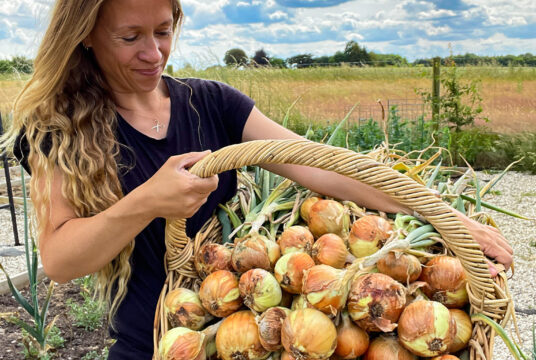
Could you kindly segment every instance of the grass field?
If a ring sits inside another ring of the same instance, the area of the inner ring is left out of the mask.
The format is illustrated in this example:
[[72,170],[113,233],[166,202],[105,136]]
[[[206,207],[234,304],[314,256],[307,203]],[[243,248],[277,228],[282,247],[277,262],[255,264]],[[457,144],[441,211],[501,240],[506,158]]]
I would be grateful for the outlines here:
[[[315,68],[294,70],[288,69],[252,69],[242,70],[222,68],[214,68],[202,71],[183,69],[174,74],[180,77],[198,77],[226,82],[239,89],[254,99],[261,110],[275,120],[281,120],[290,106],[296,99],[300,98],[292,112],[292,117],[308,122],[331,122],[340,120],[357,103],[361,104],[354,113],[353,119],[370,117],[379,118],[382,110],[376,101],[380,98],[385,106],[388,100],[399,99],[407,100],[411,103],[419,100],[414,89],[432,89],[431,68],[372,68],[341,67],[337,68]],[[536,130],[536,68],[492,67],[467,67],[458,69],[461,81],[480,80],[480,93],[483,99],[484,116],[491,120],[487,125],[496,132],[507,133]],[[0,111],[4,112],[8,110],[17,93],[22,87],[26,78],[20,79],[4,76],[0,81]],[[422,106],[414,105],[411,114],[424,111]]]

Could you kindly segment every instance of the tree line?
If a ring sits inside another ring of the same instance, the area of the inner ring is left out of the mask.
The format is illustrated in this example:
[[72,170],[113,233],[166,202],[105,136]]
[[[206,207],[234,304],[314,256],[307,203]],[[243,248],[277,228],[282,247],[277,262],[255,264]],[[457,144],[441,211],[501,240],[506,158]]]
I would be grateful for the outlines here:
[[[245,51],[240,48],[233,48],[227,51],[224,57],[224,63],[228,66],[269,66],[283,68],[301,68],[317,66],[339,66],[343,64],[347,64],[351,66],[375,66],[379,67],[388,66],[432,66],[432,58],[418,59],[412,62],[408,61],[405,57],[395,54],[381,54],[368,50],[354,41],[350,41],[346,43],[344,50],[335,52],[335,54],[316,57],[309,53],[299,54],[286,59],[269,56],[264,49],[257,50],[252,57],[248,57]],[[463,55],[454,55],[441,61],[452,61],[458,66],[480,66],[484,65],[505,66],[536,66],[536,56],[529,53],[518,55],[490,56],[481,56],[469,53]]]
[[14,56],[11,60],[5,59],[0,59],[0,73],[3,74],[17,73],[30,74],[33,72],[33,60],[27,58],[23,56]]

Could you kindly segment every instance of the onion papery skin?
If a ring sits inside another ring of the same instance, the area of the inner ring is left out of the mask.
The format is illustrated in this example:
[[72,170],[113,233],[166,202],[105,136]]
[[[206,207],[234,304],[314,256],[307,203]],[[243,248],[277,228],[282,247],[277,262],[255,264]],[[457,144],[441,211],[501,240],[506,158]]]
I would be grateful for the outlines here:
[[232,255],[232,251],[228,248],[220,244],[214,243],[207,243],[200,248],[195,257],[194,262],[195,267],[198,274],[203,279],[211,273],[217,270],[224,270],[233,271],[231,259]]
[[375,253],[384,245],[385,241],[389,238],[392,231],[392,227],[390,223],[382,217],[374,215],[367,215],[353,222],[348,239],[348,243],[351,253],[358,258],[368,256]]
[[274,307],[267,310],[259,316],[257,321],[260,341],[263,347],[267,350],[272,351],[276,351],[282,348],[281,339],[281,330],[284,319],[291,313],[291,310],[283,307]]
[[232,266],[237,272],[242,273],[255,268],[260,268],[265,270],[272,271],[276,261],[280,258],[280,253],[279,246],[275,242],[270,240],[264,236],[259,234],[255,234],[253,235],[249,235],[237,242],[232,254]]
[[195,331],[182,327],[176,327],[166,332],[162,337],[159,344],[159,354],[162,360],[205,360],[205,352],[203,344],[205,336],[202,332]]
[[447,354],[448,355],[443,355],[432,358],[429,360],[460,360],[459,358],[453,355]]
[[262,312],[271,307],[277,306],[281,302],[282,294],[279,284],[273,275],[269,272],[263,269],[252,269],[241,275],[239,283],[239,290],[245,305],[256,312]]
[[417,300],[406,307],[400,317],[398,324],[398,332],[400,341],[403,346],[414,354],[425,357],[431,357],[441,355],[446,353],[451,345],[455,336],[456,326],[454,319],[450,314],[448,308],[438,302],[423,300]]
[[450,314],[454,319],[456,326],[456,334],[454,340],[449,348],[449,352],[455,353],[467,347],[470,340],[472,336],[473,329],[471,320],[468,314],[462,310],[458,309],[449,309]]
[[350,222],[350,218],[347,210],[342,204],[334,200],[319,200],[312,205],[309,212],[309,218],[308,225],[309,229],[316,239],[327,233],[333,233],[343,238],[347,238]]
[[280,360],[296,360],[295,358],[291,356],[288,352],[284,351],[281,354]]
[[466,289],[467,282],[465,272],[459,259],[451,256],[437,256],[426,263],[419,280],[426,282],[429,285],[423,288],[424,293],[432,300],[440,302],[448,308],[460,308],[468,303],[468,295]]
[[291,310],[296,310],[301,309],[310,308],[314,309],[314,306],[310,304],[307,300],[305,295],[301,294],[294,297],[291,307]]
[[194,291],[183,288],[179,288],[171,291],[166,295],[164,302],[164,307],[166,316],[172,328],[179,327],[185,327],[194,330],[200,330],[211,317],[203,307],[200,298]]
[[275,277],[284,290],[292,294],[299,294],[302,292],[303,276],[305,271],[315,266],[313,259],[308,254],[300,252],[285,254],[277,261],[274,271]]
[[324,234],[314,243],[312,251],[312,257],[316,264],[323,264],[331,266],[338,269],[343,269],[348,259],[349,252],[342,238],[335,234]]
[[333,323],[326,315],[319,311],[314,309],[299,309],[290,313],[284,321],[281,334],[282,338],[282,343],[286,351],[297,360],[304,360],[327,359],[334,353],[337,343],[337,332]]
[[363,357],[363,360],[417,360],[417,356],[411,353],[403,347],[400,344],[394,336],[387,336],[383,335],[378,337],[372,341],[367,351]]
[[345,306],[348,294],[348,285],[342,284],[342,280],[346,270],[336,269],[327,265],[315,265],[304,272],[302,293],[310,304],[324,313],[329,315],[336,316]]
[[217,317],[224,317],[229,315],[236,311],[242,306],[243,302],[239,292],[238,282],[234,274],[226,270],[218,270],[207,276],[200,286],[199,295],[203,306],[208,312]]
[[421,264],[417,257],[409,254],[390,252],[387,255],[378,261],[377,266],[378,270],[383,273],[404,284],[408,284],[417,280],[421,274],[422,268]]
[[258,328],[257,324],[255,320],[255,316],[250,310],[245,311],[240,311],[233,314],[224,319],[216,334],[216,345],[219,356],[224,360],[255,360],[266,359],[270,352],[262,347],[259,337]]
[[348,298],[348,311],[353,320],[362,328],[368,332],[376,332],[381,331],[386,332],[393,331],[396,327],[396,323],[406,303],[406,292],[403,285],[386,275],[379,273],[374,273],[356,277],[352,282]]
[[283,231],[280,236],[277,243],[280,246],[280,250],[282,255],[288,254],[294,252],[304,252],[310,255],[314,243],[314,239],[313,235],[309,229],[303,226],[296,225],[288,228]]
[[309,213],[311,208],[314,203],[315,203],[322,199],[318,197],[312,197],[305,199],[301,206],[300,207],[300,215],[303,220],[307,223],[309,220]]
[[347,312],[342,312],[342,320],[337,329],[337,346],[334,353],[341,359],[353,359],[364,354],[369,346],[369,336],[366,332],[351,321]]

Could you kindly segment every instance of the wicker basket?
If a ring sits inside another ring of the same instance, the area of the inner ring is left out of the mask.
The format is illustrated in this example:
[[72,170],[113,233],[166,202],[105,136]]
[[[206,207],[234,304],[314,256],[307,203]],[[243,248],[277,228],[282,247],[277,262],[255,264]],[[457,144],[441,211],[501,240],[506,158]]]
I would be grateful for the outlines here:
[[[513,315],[513,304],[507,286],[506,276],[503,271],[495,280],[491,278],[485,258],[478,245],[450,207],[434,195],[430,190],[404,175],[383,164],[378,163],[367,156],[346,149],[329,146],[305,140],[260,140],[229,146],[212,153],[193,166],[190,171],[201,177],[208,177],[229,170],[249,165],[266,164],[294,164],[315,167],[335,172],[362,182],[382,191],[397,201],[421,214],[441,235],[450,251],[459,258],[466,272],[468,279],[467,289],[471,306],[471,313],[483,313],[504,326]],[[194,255],[205,242],[221,242],[221,226],[214,215],[203,227],[193,240],[189,239],[185,232],[186,219],[168,220],[166,227],[166,262],[167,279],[163,287],[155,314],[154,335],[155,359],[158,359],[158,341],[169,328],[168,322],[163,313],[163,303],[165,296],[170,290],[180,287],[198,289],[200,281],[193,264]],[[492,329],[482,323],[475,323],[470,346],[470,360],[492,360],[495,333]]]

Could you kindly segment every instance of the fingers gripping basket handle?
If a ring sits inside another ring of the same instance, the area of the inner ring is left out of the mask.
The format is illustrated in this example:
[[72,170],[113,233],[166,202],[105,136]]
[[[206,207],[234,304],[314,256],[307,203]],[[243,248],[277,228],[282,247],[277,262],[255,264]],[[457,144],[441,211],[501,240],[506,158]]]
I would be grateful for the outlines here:
[[[468,291],[472,308],[491,316],[500,321],[504,318],[506,300],[497,298],[497,286],[491,278],[485,258],[478,245],[450,207],[434,195],[430,190],[404,175],[383,164],[377,162],[365,155],[341,148],[334,147],[305,140],[259,140],[225,147],[207,156],[192,167],[189,171],[201,177],[208,177],[229,170],[249,165],[266,164],[294,164],[320,168],[325,170],[332,171],[367,184],[383,192],[404,205],[418,212],[437,229],[450,249],[460,260],[467,273],[468,281]],[[173,288],[175,283],[197,278],[193,264],[193,258],[197,245],[187,237],[185,230],[186,219],[168,220],[166,228],[166,262],[168,273],[168,280],[161,294],[161,302],[168,286]],[[163,313],[160,305],[155,320],[155,330],[160,325],[166,329],[165,320],[157,321],[158,312]],[[155,331],[155,345],[158,335]]]

